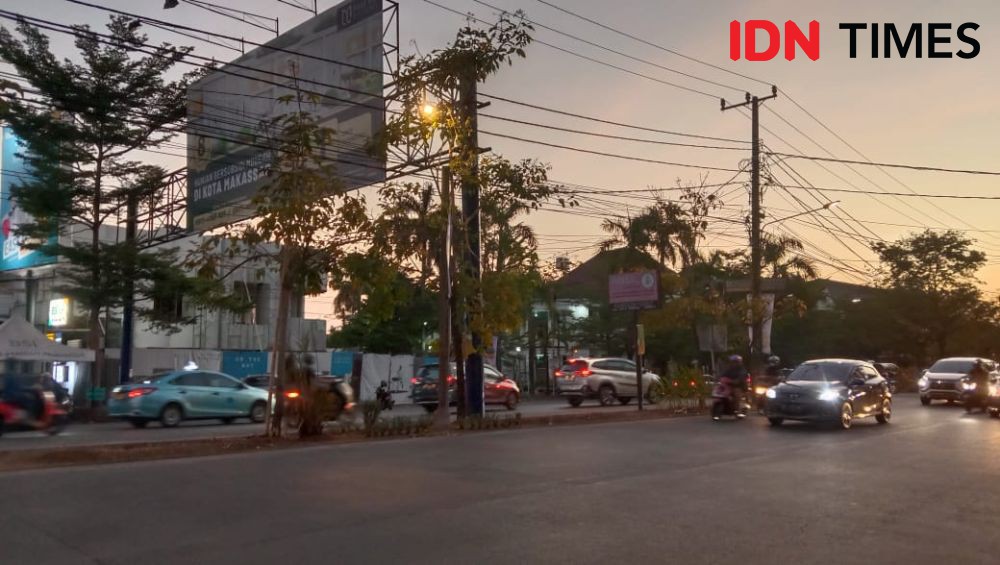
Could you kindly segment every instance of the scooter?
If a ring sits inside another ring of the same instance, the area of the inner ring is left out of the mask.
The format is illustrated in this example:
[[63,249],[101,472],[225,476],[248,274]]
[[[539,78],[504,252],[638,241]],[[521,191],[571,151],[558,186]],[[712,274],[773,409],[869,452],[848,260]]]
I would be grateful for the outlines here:
[[713,420],[717,421],[721,420],[722,416],[732,416],[737,419],[744,419],[748,414],[750,407],[749,403],[745,395],[739,395],[730,378],[722,377],[712,390],[713,402],[711,413]]
[[63,405],[57,401],[56,396],[52,391],[44,390],[40,392],[42,405],[40,412],[22,399],[0,399],[0,435],[7,431],[14,431],[33,430],[42,431],[50,435],[55,435],[64,430],[69,420],[69,416]]
[[376,400],[379,405],[381,410],[392,410],[395,403],[386,381],[382,381],[375,392]]

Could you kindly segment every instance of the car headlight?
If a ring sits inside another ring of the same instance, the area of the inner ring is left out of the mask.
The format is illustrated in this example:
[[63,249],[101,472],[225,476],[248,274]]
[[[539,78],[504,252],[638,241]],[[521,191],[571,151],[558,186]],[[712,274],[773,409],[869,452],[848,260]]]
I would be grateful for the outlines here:
[[765,395],[769,388],[764,386],[758,386],[757,388],[756,386],[754,391],[756,395],[760,396],[761,395]]
[[929,384],[929,380],[925,377],[921,377],[917,382],[919,387],[922,388],[928,388]]
[[840,392],[836,390],[831,389],[827,389],[820,393],[819,398],[821,400],[830,402],[838,400],[841,398]]
[[962,386],[963,390],[970,391],[975,390],[977,386],[976,382],[966,381],[961,384],[963,385]]
[[766,398],[771,399],[775,399],[777,396],[777,391],[773,388],[768,388],[765,393]]

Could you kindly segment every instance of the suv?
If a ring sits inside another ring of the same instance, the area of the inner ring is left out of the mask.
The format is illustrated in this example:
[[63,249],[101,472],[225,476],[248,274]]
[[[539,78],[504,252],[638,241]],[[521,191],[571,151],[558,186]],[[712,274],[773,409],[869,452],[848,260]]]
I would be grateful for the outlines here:
[[981,361],[990,373],[990,382],[996,382],[998,374],[996,364],[991,360],[973,357],[956,357],[940,359],[924,372],[918,381],[918,385],[921,403],[926,406],[938,399],[954,402],[961,400],[963,391],[962,386],[963,379],[968,376],[974,365],[977,361]]
[[[557,394],[566,398],[571,406],[578,408],[586,398],[597,398],[602,406],[611,406],[616,400],[624,405],[629,403],[633,397],[637,396],[636,383],[636,365],[633,361],[622,358],[583,358],[570,360],[554,373]],[[655,386],[661,378],[654,373],[646,371],[643,375],[643,389],[647,399],[656,395]]]
[[[503,405],[509,410],[515,410],[520,400],[520,391],[516,382],[506,377],[497,369],[489,364],[484,364],[484,405]],[[433,363],[422,366],[415,377],[411,379],[411,397],[414,403],[421,406],[430,414],[438,408],[438,391],[437,387],[440,379],[438,363]],[[456,369],[455,364],[451,363],[447,377],[449,405],[456,405]]]

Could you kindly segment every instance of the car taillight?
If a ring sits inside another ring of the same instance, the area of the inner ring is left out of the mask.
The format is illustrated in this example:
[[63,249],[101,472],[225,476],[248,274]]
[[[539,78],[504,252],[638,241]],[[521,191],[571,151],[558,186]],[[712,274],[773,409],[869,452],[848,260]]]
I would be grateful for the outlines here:
[[297,391],[292,390],[294,391],[286,391],[285,394],[286,398],[293,399],[298,398],[301,394]]
[[448,375],[447,378],[447,382],[449,385],[454,384],[457,382],[457,378],[453,375]]
[[554,376],[557,377],[562,377],[566,374],[564,372],[560,370],[556,370],[554,373]]
[[582,377],[586,377],[592,375],[593,373],[591,370],[587,369],[581,369],[583,370],[576,371],[575,374]]
[[421,380],[417,377],[413,377],[410,382],[414,385],[420,384]]
[[152,393],[158,390],[154,387],[142,387],[138,388],[129,390],[127,394],[128,398],[135,398],[147,395]]

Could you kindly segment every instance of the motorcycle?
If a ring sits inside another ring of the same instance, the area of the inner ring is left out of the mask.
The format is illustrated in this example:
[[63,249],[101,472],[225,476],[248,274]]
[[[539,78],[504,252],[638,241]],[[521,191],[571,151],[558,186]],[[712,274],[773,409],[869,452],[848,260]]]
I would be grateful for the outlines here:
[[[64,430],[69,420],[69,415],[65,407],[65,403],[58,400],[55,393],[49,390],[39,390],[28,387],[15,389],[10,383],[5,383],[4,393],[0,400],[0,435],[8,431],[36,430],[52,435],[58,434]],[[9,380],[12,377],[0,377],[0,379]]]
[[392,410],[395,403],[386,381],[382,381],[375,392],[376,400],[381,410]]
[[966,413],[971,413],[977,410],[985,412],[987,408],[987,402],[988,390],[979,390],[981,388],[977,383],[970,379],[966,378],[961,381],[962,393],[961,397],[962,403],[965,409]]
[[[313,381],[314,399],[319,396],[315,393],[325,390],[330,393],[332,400],[322,417],[324,421],[335,421],[346,415],[352,415],[356,405],[353,390],[347,380],[341,377],[319,376]],[[305,408],[303,395],[299,387],[292,387],[284,390],[283,397],[283,423],[290,428],[298,428],[301,424]]]
[[741,395],[730,378],[722,377],[718,382],[713,389],[712,393],[713,399],[712,412],[711,410],[713,420],[720,421],[722,416],[732,416],[738,419],[744,419],[749,411],[750,407],[749,402],[745,395]]

